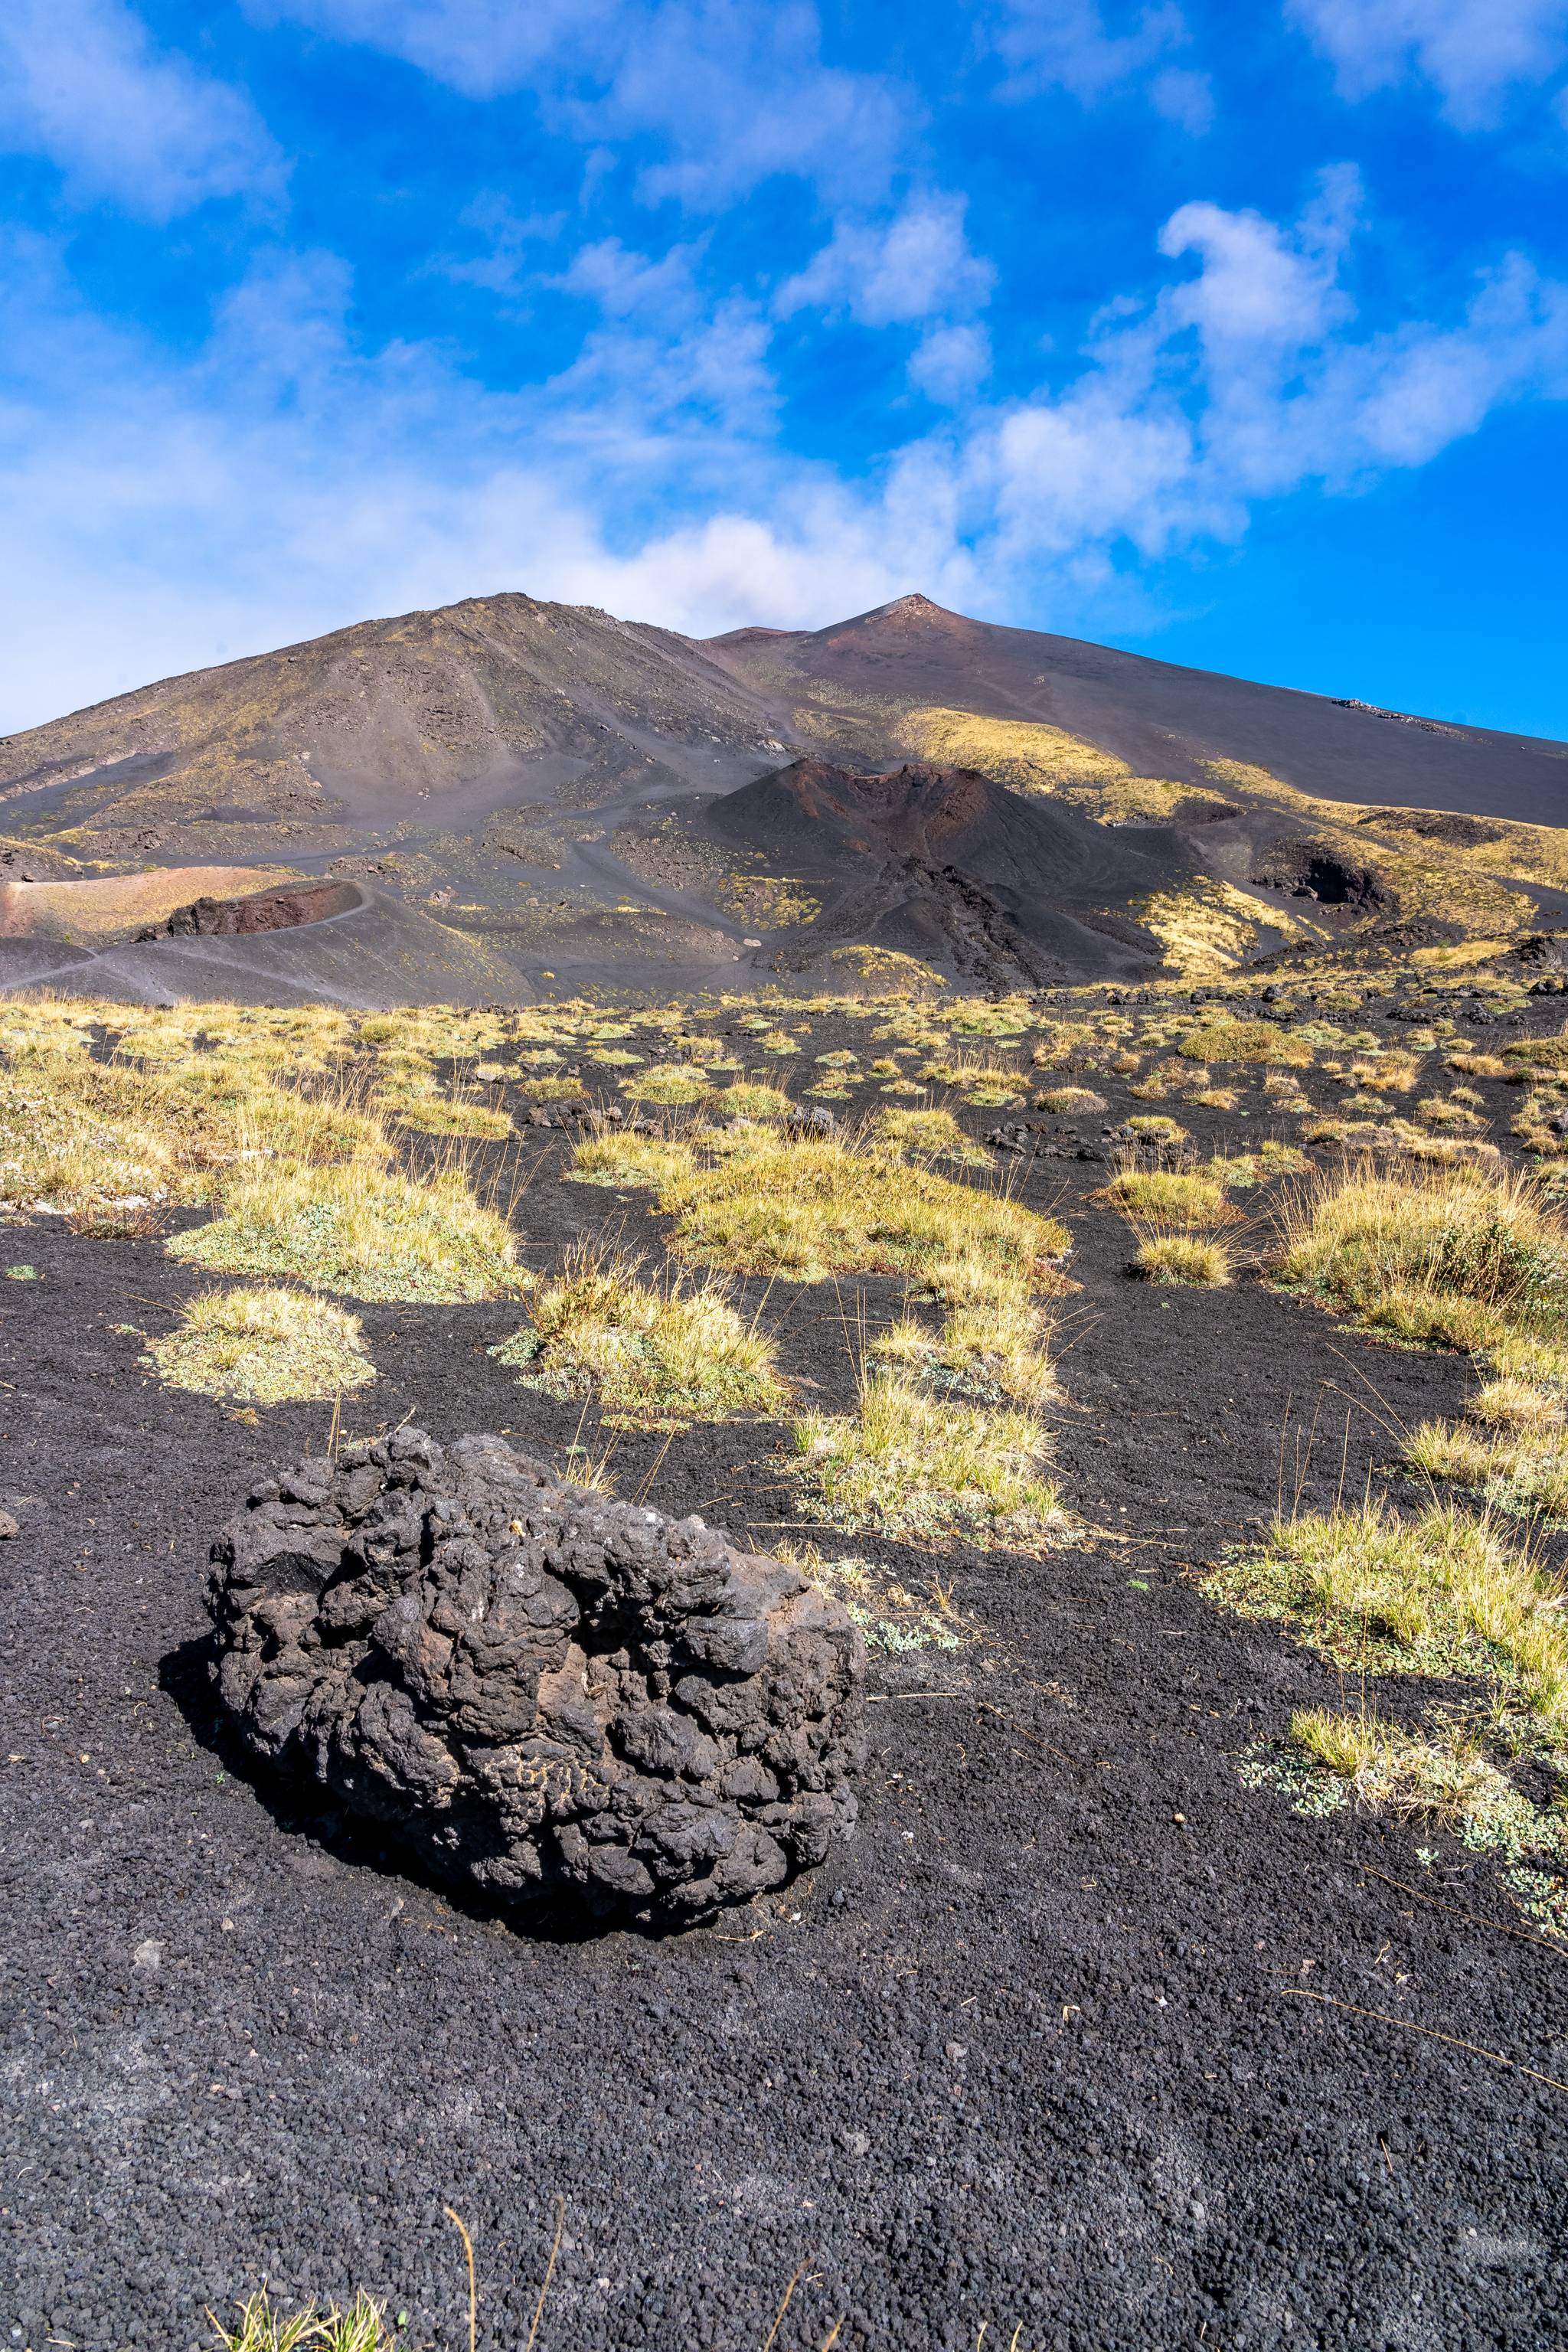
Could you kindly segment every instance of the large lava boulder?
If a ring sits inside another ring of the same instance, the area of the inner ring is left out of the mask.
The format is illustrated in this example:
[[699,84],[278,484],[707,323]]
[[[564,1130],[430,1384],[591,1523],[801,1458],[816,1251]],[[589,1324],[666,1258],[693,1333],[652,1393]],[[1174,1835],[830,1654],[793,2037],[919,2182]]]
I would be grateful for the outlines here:
[[848,1778],[860,1758],[864,1643],[844,1608],[785,1564],[739,1552],[696,1517],[679,1520],[571,1485],[495,1435],[465,1436],[446,1448],[408,1428],[260,1482],[213,1546],[208,1602],[217,1629],[217,1686],[246,1745],[268,1764],[317,1783],[353,1812],[390,1825],[440,1874],[509,1899],[579,1895],[595,1909],[651,1920],[692,1918],[778,1885],[850,1831],[857,1812]]

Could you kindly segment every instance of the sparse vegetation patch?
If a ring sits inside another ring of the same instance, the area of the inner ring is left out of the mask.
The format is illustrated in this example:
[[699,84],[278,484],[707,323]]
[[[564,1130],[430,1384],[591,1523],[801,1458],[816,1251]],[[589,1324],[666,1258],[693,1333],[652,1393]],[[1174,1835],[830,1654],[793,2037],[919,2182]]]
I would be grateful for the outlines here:
[[561,1397],[599,1391],[606,1418],[677,1428],[688,1422],[778,1410],[785,1395],[769,1339],[738,1312],[724,1285],[710,1278],[692,1284],[677,1280],[660,1287],[639,1279],[639,1263],[585,1244],[571,1253],[560,1275],[542,1281],[530,1298],[530,1325],[489,1351],[501,1361],[517,1367],[524,1380]]
[[281,1288],[237,1288],[207,1292],[191,1301],[177,1329],[150,1342],[145,1360],[172,1387],[255,1404],[331,1397],[363,1387],[375,1379],[375,1368],[365,1350],[361,1321],[326,1300]]
[[893,1370],[868,1373],[854,1414],[803,1414],[794,1427],[813,1513],[848,1530],[871,1529],[903,1540],[943,1544],[963,1542],[1036,1552],[1064,1532],[1068,1519],[1058,1489],[1043,1474],[1044,1433],[1031,1415],[1017,1410],[995,1411],[947,1395],[935,1394],[922,1383]]
[[1473,1349],[1493,1345],[1510,1330],[1552,1335],[1568,1331],[1568,1226],[1536,1182],[1526,1177],[1465,1165],[1381,1168],[1358,1163],[1307,1190],[1286,1203],[1277,1275],[1369,1326],[1407,1340]]
[[515,1294],[525,1283],[514,1263],[514,1240],[504,1219],[479,1202],[460,1171],[448,1170],[423,1184],[361,1162],[350,1166],[265,1171],[231,1189],[219,1219],[169,1240],[170,1255],[226,1273],[283,1276],[366,1300],[447,1303]]

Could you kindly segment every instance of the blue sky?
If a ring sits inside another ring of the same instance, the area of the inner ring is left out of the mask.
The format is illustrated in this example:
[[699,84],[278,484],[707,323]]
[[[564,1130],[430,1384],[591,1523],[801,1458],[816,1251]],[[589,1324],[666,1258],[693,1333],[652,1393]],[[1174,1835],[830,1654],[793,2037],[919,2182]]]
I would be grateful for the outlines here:
[[1568,0],[4,0],[0,38],[0,730],[22,726],[155,677],[383,614],[512,586],[703,633],[750,621],[815,626],[917,587],[960,609],[1300,687],[1568,739],[1563,584],[1568,532]]

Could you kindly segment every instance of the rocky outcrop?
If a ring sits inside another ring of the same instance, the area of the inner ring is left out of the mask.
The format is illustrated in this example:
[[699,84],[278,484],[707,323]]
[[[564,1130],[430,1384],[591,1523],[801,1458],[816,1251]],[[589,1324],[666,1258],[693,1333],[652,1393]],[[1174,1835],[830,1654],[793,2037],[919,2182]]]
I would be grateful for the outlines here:
[[261,1482],[214,1545],[209,1585],[221,1698],[247,1748],[271,1767],[317,1783],[353,1811],[388,1825],[437,1874],[510,1902],[573,1897],[602,1914],[686,1921],[781,1885],[852,1829],[857,1806],[848,1782],[859,1759],[863,1639],[843,1608],[788,1565],[740,1552],[714,1530],[570,1485],[497,1436],[466,1436],[444,1449],[418,1430],[406,1429]]
[[361,894],[352,884],[339,882],[275,889],[243,898],[221,898],[204,897],[176,910],[163,923],[142,929],[137,935],[139,941],[197,936],[247,936],[290,929],[349,911],[363,903]]
[[1343,905],[1373,913],[1393,908],[1395,896],[1386,875],[1372,864],[1345,857],[1332,845],[1310,838],[1277,841],[1259,859],[1252,880],[1260,887],[1278,888],[1329,905]]

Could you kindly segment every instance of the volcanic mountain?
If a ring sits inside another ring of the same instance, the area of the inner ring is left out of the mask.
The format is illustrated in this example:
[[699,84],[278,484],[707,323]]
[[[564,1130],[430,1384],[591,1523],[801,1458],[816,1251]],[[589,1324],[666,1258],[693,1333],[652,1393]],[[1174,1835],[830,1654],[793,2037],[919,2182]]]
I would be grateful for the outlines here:
[[[949,613],[916,594],[821,631],[740,630],[702,642],[595,611],[504,594],[385,621],[155,685],[0,741],[0,985],[93,961],[72,982],[131,993],[214,994],[230,961],[247,992],[381,1003],[603,986],[662,991],[810,972],[848,942],[899,950],[952,977],[995,985],[1144,970],[1200,930],[1234,961],[1353,927],[1396,930],[1406,945],[1568,912],[1568,846],[1542,830],[1568,817],[1568,747],[1250,683]],[[178,917],[222,871],[229,898],[310,879],[355,886],[358,900],[286,935],[237,923],[221,936]],[[137,941],[145,892],[96,887],[153,871],[172,930]]]

